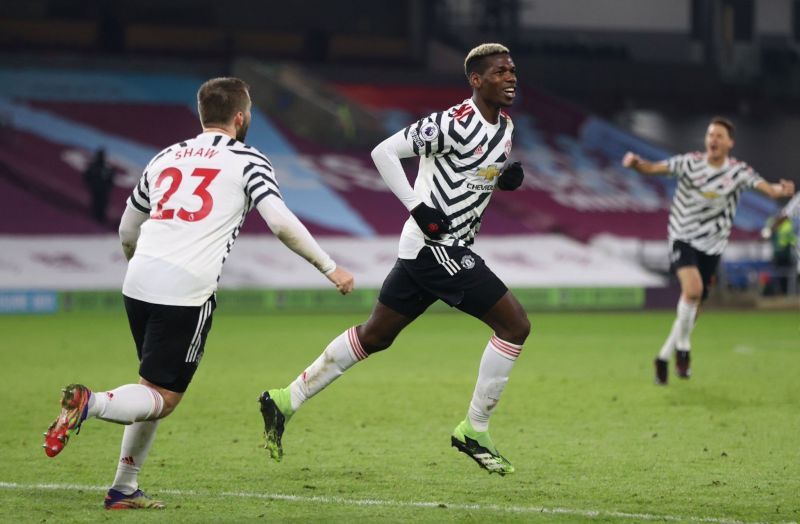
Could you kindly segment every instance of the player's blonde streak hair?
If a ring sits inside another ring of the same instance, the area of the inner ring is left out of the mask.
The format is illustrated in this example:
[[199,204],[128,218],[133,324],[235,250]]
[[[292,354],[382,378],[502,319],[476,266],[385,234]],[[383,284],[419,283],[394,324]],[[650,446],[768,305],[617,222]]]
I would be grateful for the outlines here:
[[477,46],[470,51],[466,57],[464,63],[464,69],[465,75],[469,76],[469,72],[467,68],[470,61],[491,55],[505,53],[510,53],[509,49],[504,45],[497,43],[484,43]]

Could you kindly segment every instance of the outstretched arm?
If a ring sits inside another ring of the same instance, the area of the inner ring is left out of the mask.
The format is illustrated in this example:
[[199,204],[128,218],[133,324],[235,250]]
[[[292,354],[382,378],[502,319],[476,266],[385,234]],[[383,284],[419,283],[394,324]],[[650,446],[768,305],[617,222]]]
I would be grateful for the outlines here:
[[622,165],[627,168],[632,169],[641,174],[648,175],[656,175],[669,173],[668,165],[666,161],[654,162],[650,162],[643,159],[638,155],[632,152],[627,152],[622,160]]
[[118,231],[124,255],[129,261],[134,255],[140,231],[141,225],[149,218],[149,214],[141,212],[130,205],[127,205],[121,218]]
[[257,204],[257,209],[273,233],[290,249],[308,261],[326,276],[336,287],[341,294],[346,295],[354,289],[354,279],[352,274],[342,267],[338,267],[328,254],[322,249],[307,229],[280,198],[268,197],[263,199]]
[[777,183],[770,183],[763,180],[757,183],[754,187],[761,192],[771,198],[776,199],[786,197],[791,197],[795,192],[795,185],[793,181],[782,179]]

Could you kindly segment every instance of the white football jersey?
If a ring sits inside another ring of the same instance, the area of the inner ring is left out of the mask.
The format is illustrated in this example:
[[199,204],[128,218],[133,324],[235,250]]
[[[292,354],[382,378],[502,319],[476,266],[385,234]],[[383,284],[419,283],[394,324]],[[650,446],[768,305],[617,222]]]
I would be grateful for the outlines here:
[[670,242],[678,240],[688,243],[697,250],[712,255],[721,254],[727,244],[742,189],[753,187],[764,179],[745,163],[728,157],[721,167],[713,167],[708,163],[706,154],[697,152],[673,156],[667,160],[669,172],[678,177],[678,182],[674,195],[669,218],[668,234]]
[[215,292],[223,264],[238,235],[248,211],[265,198],[282,198],[270,161],[257,150],[221,133],[207,132],[165,149],[151,160],[128,200],[128,205],[150,216],[142,225],[134,256],[129,263],[122,290],[125,296],[151,303],[182,306],[200,306]]
[[428,206],[439,209],[447,215],[451,223],[450,232],[441,239],[434,241],[425,236],[411,217],[405,224],[400,239],[399,258],[414,259],[425,244],[441,244],[453,246],[471,246],[479,229],[482,215],[488,204],[497,182],[497,177],[503,170],[511,152],[513,129],[511,118],[502,111],[496,124],[491,124],[484,119],[471,98],[445,111],[434,113],[409,126],[402,131],[408,147],[407,156],[418,155],[420,159],[418,172],[414,186],[415,195]]

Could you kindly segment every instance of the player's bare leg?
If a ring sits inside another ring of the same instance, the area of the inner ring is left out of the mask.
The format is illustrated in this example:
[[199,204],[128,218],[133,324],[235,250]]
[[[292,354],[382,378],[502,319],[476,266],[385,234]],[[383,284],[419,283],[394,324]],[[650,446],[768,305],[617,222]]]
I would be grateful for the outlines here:
[[701,275],[697,267],[690,266],[678,269],[677,274],[682,290],[680,303],[678,307],[678,319],[680,323],[680,331],[676,341],[676,371],[679,378],[689,378],[691,373],[690,366],[691,334],[695,326],[699,307],[703,297],[703,283]]
[[668,377],[668,362],[676,349],[676,369],[678,377],[685,378],[690,377],[689,354],[691,347],[690,337],[694,327],[698,310],[703,294],[703,284],[701,274],[696,266],[684,266],[675,271],[681,287],[681,295],[677,304],[676,317],[669,335],[654,362],[655,370],[655,384],[667,385]]
[[265,426],[265,446],[274,460],[280,461],[283,455],[282,438],[286,424],[300,406],[334,381],[348,369],[371,354],[390,347],[397,335],[414,320],[399,313],[377,301],[370,318],[363,324],[350,328],[330,342],[321,355],[313,362],[286,388],[267,390],[259,396],[260,407]]
[[503,475],[514,472],[514,466],[499,453],[489,434],[489,418],[496,406],[505,387],[514,364],[530,331],[530,322],[522,307],[511,292],[507,292],[481,319],[495,331],[485,349],[480,364],[478,378],[466,418],[456,427],[451,437],[452,445],[469,456],[490,473],[496,473]]

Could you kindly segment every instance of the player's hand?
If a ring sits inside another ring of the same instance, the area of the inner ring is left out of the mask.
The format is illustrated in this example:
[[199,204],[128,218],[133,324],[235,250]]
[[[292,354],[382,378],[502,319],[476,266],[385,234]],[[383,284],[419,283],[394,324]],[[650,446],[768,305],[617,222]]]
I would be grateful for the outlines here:
[[136,242],[122,241],[122,247],[123,253],[127,261],[130,261],[134,254],[137,246]]
[[423,203],[417,206],[409,212],[425,235],[432,239],[439,239],[449,231],[450,223],[448,218],[444,213],[437,209],[429,207]]
[[507,167],[499,177],[497,183],[498,190],[511,191],[515,190],[521,186],[524,176],[523,170],[520,162],[514,162]]
[[638,166],[641,161],[641,157],[633,152],[627,152],[624,156],[622,160],[622,165],[626,168],[634,169]]
[[349,294],[354,288],[354,277],[349,271],[339,266],[337,266],[335,270],[325,276],[334,284],[339,292],[343,295]]
[[781,197],[792,197],[795,193],[795,185],[794,181],[784,179],[780,179],[779,184],[781,187]]

